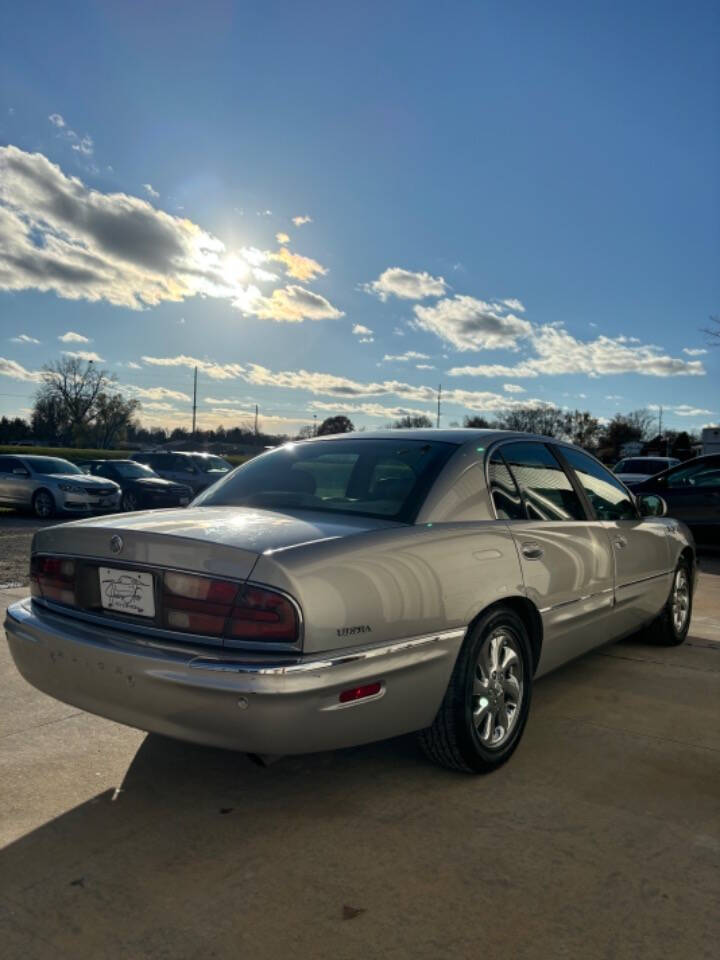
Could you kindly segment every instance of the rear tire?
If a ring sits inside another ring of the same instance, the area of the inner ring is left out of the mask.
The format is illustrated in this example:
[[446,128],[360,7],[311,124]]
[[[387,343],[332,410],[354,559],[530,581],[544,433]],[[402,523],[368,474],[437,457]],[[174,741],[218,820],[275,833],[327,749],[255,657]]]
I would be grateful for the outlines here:
[[675,571],[669,597],[663,611],[657,619],[647,630],[647,636],[654,643],[664,646],[674,646],[682,644],[686,639],[689,629],[692,613],[692,579],[689,565],[685,559],[680,559]]
[[40,519],[48,519],[54,516],[56,512],[56,505],[53,496],[48,490],[40,489],[33,494],[32,503],[33,514]]
[[520,617],[508,607],[497,607],[482,616],[469,630],[460,652],[443,701],[432,726],[419,733],[420,744],[429,759],[451,769],[471,773],[488,773],[505,763],[516,748],[522,736],[530,707],[533,668],[530,644],[526,628]]

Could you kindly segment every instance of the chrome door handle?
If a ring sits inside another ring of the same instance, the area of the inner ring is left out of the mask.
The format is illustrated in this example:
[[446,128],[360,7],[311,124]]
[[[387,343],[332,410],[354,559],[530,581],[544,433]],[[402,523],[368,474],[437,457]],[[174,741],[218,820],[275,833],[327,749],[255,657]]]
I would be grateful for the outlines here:
[[618,537],[613,540],[614,546],[618,549],[624,549],[627,545],[627,540],[623,537]]
[[531,542],[529,541],[522,544],[521,549],[522,554],[528,559],[539,559],[543,557],[544,551],[538,542]]

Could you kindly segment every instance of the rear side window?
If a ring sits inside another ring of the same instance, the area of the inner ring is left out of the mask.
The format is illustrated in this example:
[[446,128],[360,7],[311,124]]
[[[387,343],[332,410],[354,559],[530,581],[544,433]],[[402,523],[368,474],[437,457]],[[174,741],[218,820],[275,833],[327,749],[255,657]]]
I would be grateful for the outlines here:
[[501,451],[523,496],[527,518],[533,520],[556,521],[587,520],[585,510],[566,473],[549,448],[541,443],[529,441],[504,444]]
[[488,467],[488,477],[492,499],[498,519],[516,520],[525,518],[522,500],[518,488],[503,458],[499,451],[495,451],[491,456]]
[[574,470],[579,481],[584,490],[597,518],[610,521],[637,519],[637,512],[628,493],[619,481],[597,461],[578,450],[562,447],[562,455]]

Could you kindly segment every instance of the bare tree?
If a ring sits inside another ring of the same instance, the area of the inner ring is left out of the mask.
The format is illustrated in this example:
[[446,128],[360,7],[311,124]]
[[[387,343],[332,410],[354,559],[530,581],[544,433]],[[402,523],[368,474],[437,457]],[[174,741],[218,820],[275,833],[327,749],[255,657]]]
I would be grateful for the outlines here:
[[433,424],[429,417],[422,415],[410,416],[412,415],[406,415],[394,422],[392,426],[396,429],[412,429],[431,428]]
[[702,328],[702,331],[706,336],[710,345],[715,346],[720,346],[720,315],[714,315],[709,317],[710,325],[709,327]]
[[35,397],[33,421],[35,430],[48,429],[48,440],[97,442],[102,447],[108,447],[127,427],[140,405],[137,400],[125,398],[115,387],[115,378],[91,362],[75,357],[64,357],[44,367],[43,382]]

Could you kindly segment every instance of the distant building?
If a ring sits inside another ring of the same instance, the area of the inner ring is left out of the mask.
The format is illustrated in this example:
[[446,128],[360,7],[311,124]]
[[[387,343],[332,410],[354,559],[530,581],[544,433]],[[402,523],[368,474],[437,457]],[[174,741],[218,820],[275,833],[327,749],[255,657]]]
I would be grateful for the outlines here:
[[703,428],[701,437],[702,449],[702,454],[720,453],[720,426],[712,426]]

